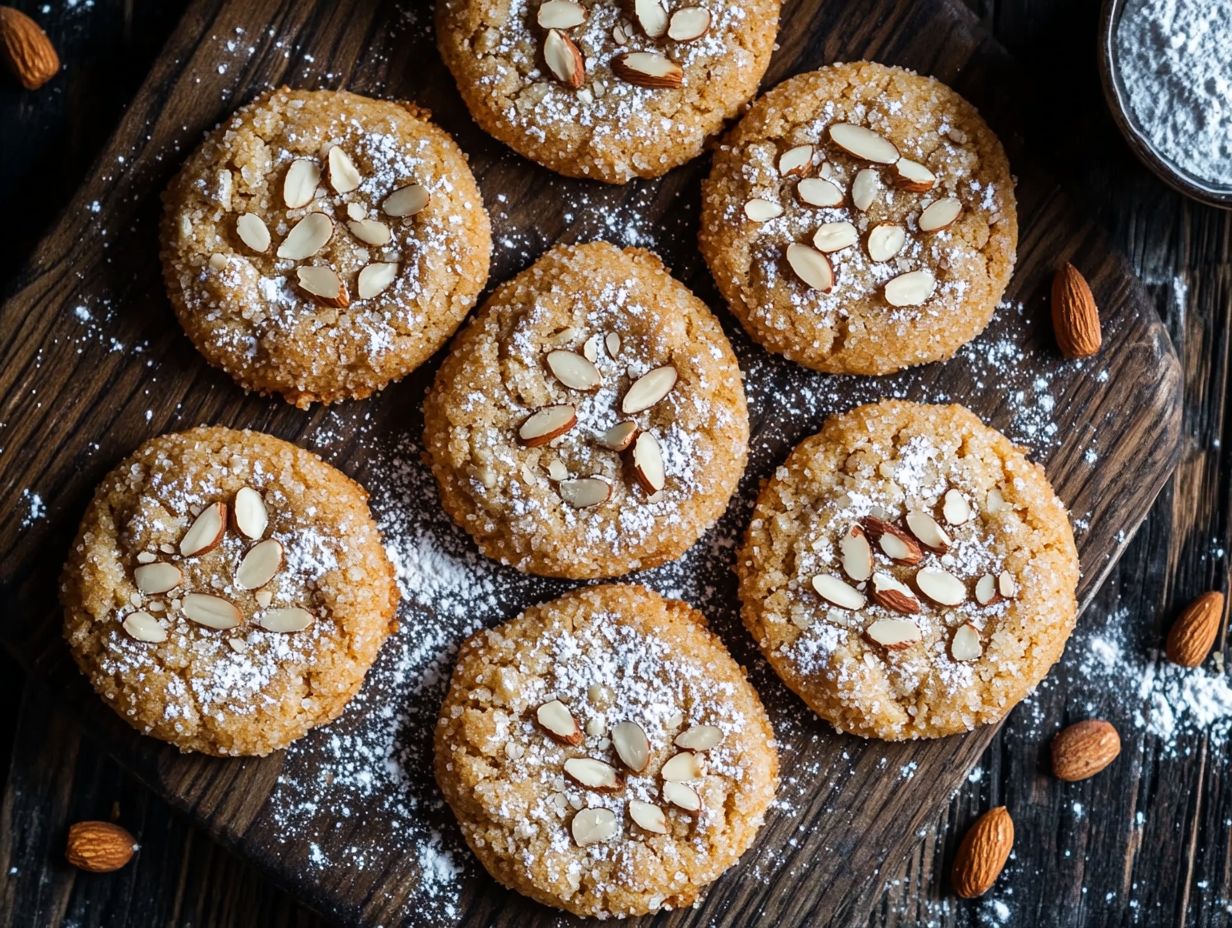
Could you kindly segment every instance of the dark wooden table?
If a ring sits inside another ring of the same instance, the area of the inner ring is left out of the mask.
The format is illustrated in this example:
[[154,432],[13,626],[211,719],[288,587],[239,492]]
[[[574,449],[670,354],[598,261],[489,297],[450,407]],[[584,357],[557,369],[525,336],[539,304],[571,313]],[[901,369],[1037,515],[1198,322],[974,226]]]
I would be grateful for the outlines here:
[[[886,893],[868,919],[869,926],[1215,925],[1232,923],[1232,790],[1227,743],[1213,746],[1196,730],[1168,744],[1135,725],[1124,689],[1138,682],[1091,675],[1089,630],[1120,626],[1134,662],[1146,663],[1178,607],[1203,589],[1227,586],[1230,533],[1229,458],[1222,450],[1232,435],[1232,413],[1227,405],[1232,315],[1232,215],[1194,205],[1174,194],[1134,161],[1102,107],[1094,56],[1098,0],[967,0],[989,27],[1038,78],[1041,125],[1055,125],[1058,149],[1073,157],[1074,193],[1131,259],[1169,328],[1186,373],[1185,442],[1180,468],[1093,605],[1056,673],[995,738],[972,779],[921,839],[910,860],[885,863]],[[53,707],[52,695],[24,681],[0,655],[0,742],[8,753],[0,834],[0,926],[183,925],[232,926],[319,925],[323,922],[178,818],[84,736],[75,721]],[[26,94],[7,81],[0,92],[0,214],[6,218],[0,277],[7,281],[74,190],[179,14],[179,5],[151,0],[56,0],[16,4],[36,15],[60,50],[67,69],[42,91]],[[1002,802],[1012,806],[1019,836],[1015,856],[995,890],[982,902],[960,903],[949,895],[945,875],[959,833],[978,811]],[[1048,735],[1067,722],[1095,714],[1110,718],[1121,730],[1125,749],[1115,766],[1094,780],[1064,788],[1047,776],[1043,749]],[[61,862],[65,828],[79,818],[110,818],[115,811],[143,845],[135,863],[113,876],[82,875]]]

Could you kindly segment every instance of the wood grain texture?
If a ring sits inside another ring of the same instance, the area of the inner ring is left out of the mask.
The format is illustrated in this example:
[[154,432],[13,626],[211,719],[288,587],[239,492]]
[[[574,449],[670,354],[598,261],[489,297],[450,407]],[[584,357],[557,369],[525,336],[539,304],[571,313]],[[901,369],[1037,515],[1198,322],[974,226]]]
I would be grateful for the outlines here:
[[[65,269],[103,266],[115,307],[146,312],[119,316],[117,337],[129,344],[149,341],[143,355],[158,359],[156,396],[143,395],[149,373],[125,354],[90,345],[80,362],[73,328],[54,312],[43,331],[19,342],[28,352],[24,373],[6,364],[4,394],[16,402],[49,360],[29,358],[34,345],[50,346],[60,385],[71,368],[106,372],[87,378],[110,391],[106,404],[74,399],[81,422],[64,422],[61,410],[43,411],[17,442],[10,431],[7,448],[20,448],[26,459],[2,471],[5,502],[14,503],[29,474],[40,474],[39,488],[54,501],[51,519],[4,541],[3,551],[25,554],[5,568],[6,613],[50,618],[5,630],[23,660],[57,684],[72,684],[81,708],[104,727],[146,777],[245,851],[271,862],[258,804],[272,776],[272,761],[250,766],[241,774],[220,764],[176,758],[124,732],[64,670],[53,612],[37,584],[53,575],[59,556],[37,558],[40,543],[61,552],[89,489],[105,468],[150,433],[204,419],[252,424],[292,438],[310,433],[315,421],[253,398],[241,398],[229,383],[205,368],[174,330],[144,249],[111,250],[89,242],[89,215],[70,220],[38,253],[48,275],[30,274],[28,286],[0,317],[8,332],[15,306],[32,325],[40,314],[29,307],[71,307],[75,294],[43,279]],[[1105,257],[1098,234],[1079,223],[1037,162],[1024,162],[1011,99],[996,104],[989,90],[1014,83],[1007,65],[950,7],[905,11],[881,5],[831,4],[814,19],[815,33],[789,29],[769,82],[801,68],[871,50],[881,59],[914,65],[951,80],[985,109],[1006,138],[1022,180],[1022,212],[1026,217],[1018,295],[1039,311],[1045,286],[1030,270],[1048,268],[1059,254],[1075,250],[1106,308],[1115,306],[1108,329],[1132,349],[1111,363],[1118,376],[1133,371],[1135,388],[1122,395],[1087,382],[1067,384],[1064,402],[1097,420],[1100,410],[1140,408],[1155,401],[1162,411],[1162,436],[1155,420],[1142,425],[1156,440],[1151,454],[1134,465],[1144,477],[1134,485],[1118,480],[1116,469],[1086,468],[1061,452],[1047,464],[1074,511],[1094,511],[1096,528],[1109,530],[1100,544],[1085,543],[1088,592],[1117,551],[1114,527],[1129,527],[1151,496],[1151,475],[1166,471],[1169,398],[1166,381],[1154,399],[1139,388],[1161,369],[1157,358],[1166,351],[1117,261]],[[955,784],[992,732],[933,745],[879,750],[855,763],[872,783],[879,779],[873,762],[884,754],[901,764],[914,757],[929,774],[899,788],[860,797],[845,796],[837,765],[822,766],[815,801],[843,840],[809,836],[783,870],[803,863],[816,883],[803,892],[791,881],[753,887],[733,873],[712,895],[698,920],[720,910],[734,924],[754,913],[796,923],[846,923],[857,916],[881,883],[874,869],[914,839],[912,833]],[[159,93],[142,93],[102,165],[108,174],[121,152],[127,158],[120,177],[95,183],[79,197],[78,209],[100,195],[109,232],[150,244],[153,198],[132,194],[159,187],[177,158],[169,153],[229,109],[239,90],[203,114],[201,99],[182,100],[190,76],[216,73],[207,36],[230,35],[235,23],[198,6],[171,44],[179,63],[164,55],[153,79]],[[379,11],[347,18],[342,30],[336,14],[319,19],[301,9],[272,19],[316,41],[311,52],[320,66],[334,69],[337,84],[413,97],[429,105],[472,153],[485,189],[521,194],[536,174],[480,137],[460,111],[431,51],[408,47],[388,59],[370,53],[353,79],[336,62],[353,60],[355,49],[370,46]],[[691,221],[663,249],[677,273],[714,301],[691,247]],[[376,918],[397,911],[397,899],[372,899],[409,879],[405,871],[385,874],[379,891],[341,913]],[[679,190],[686,205],[696,201],[696,165],[650,188],[660,208]],[[496,910],[525,924],[507,896],[480,884],[473,915],[481,919]],[[540,247],[556,235],[585,235],[549,206],[540,226]],[[274,63],[257,57],[236,81],[283,79]],[[995,422],[1010,413],[998,396],[984,395],[967,401]],[[930,367],[911,387],[925,396],[946,369]],[[150,144],[128,151],[147,118],[154,130]],[[79,439],[62,450],[32,437],[49,434]],[[780,821],[762,841],[774,841],[795,830],[795,822]],[[823,739],[822,752],[862,745],[849,739]],[[552,179],[544,184],[565,202],[571,183]],[[922,36],[944,32],[955,41],[942,50]],[[1128,415],[1120,454],[1138,441]],[[423,378],[395,389],[401,397],[414,396]],[[329,885],[314,900],[336,908]],[[213,105],[218,87],[193,91]],[[817,423],[798,423],[790,438],[808,433]],[[314,83],[311,75],[292,73],[294,83]],[[798,4],[792,14],[809,18],[808,4]],[[960,396],[971,384],[944,384]],[[508,263],[493,272],[498,280],[514,268]],[[2,420],[16,419],[11,405]],[[266,13],[250,9],[256,22]]]

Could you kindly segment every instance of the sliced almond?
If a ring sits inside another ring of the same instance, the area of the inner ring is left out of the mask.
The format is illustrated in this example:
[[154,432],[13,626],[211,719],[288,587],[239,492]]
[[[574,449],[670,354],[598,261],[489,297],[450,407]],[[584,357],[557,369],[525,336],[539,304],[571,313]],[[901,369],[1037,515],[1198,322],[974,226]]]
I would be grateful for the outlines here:
[[905,520],[908,528],[918,541],[927,548],[935,552],[945,552],[952,543],[952,539],[931,515],[920,510],[913,510],[908,512]]
[[348,221],[347,226],[352,235],[361,242],[375,246],[383,246],[389,243],[392,237],[390,229],[386,224],[376,220],[360,218],[362,219]]
[[330,184],[337,193],[347,193],[357,188],[360,184],[362,179],[360,174],[349,155],[339,145],[334,145],[328,150],[327,161]]
[[617,452],[623,452],[629,448],[638,432],[638,424],[632,420],[625,420],[613,426],[607,430],[599,437],[598,442],[604,447]]
[[862,527],[856,524],[852,524],[839,542],[840,560],[843,569],[849,578],[858,583],[868,580],[873,570],[873,553],[866,533]]
[[786,247],[786,259],[789,266],[799,279],[811,289],[827,292],[832,289],[835,281],[832,265],[826,255],[811,246],[792,242]]
[[678,380],[678,372],[674,365],[669,364],[654,369],[646,373],[633,383],[623,397],[621,404],[621,412],[627,415],[639,413],[654,406],[670,393]]
[[613,360],[619,356],[621,348],[621,338],[619,334],[615,332],[610,332],[606,334],[604,341],[607,353]]
[[357,280],[357,292],[360,299],[370,299],[377,296],[393,284],[397,277],[400,264],[392,262],[375,262],[367,265],[359,272]]
[[344,283],[334,270],[324,266],[315,265],[296,268],[296,277],[298,286],[316,301],[324,305],[339,307],[347,307],[351,301]]
[[134,570],[134,581],[137,588],[140,592],[149,595],[158,595],[169,591],[180,585],[183,579],[183,574],[179,567],[165,562],[155,562],[138,566]]
[[850,610],[858,610],[864,607],[867,599],[863,594],[839,578],[830,575],[820,574],[813,577],[812,584],[816,592],[825,600],[835,606]]
[[751,198],[745,203],[744,210],[746,217],[755,222],[765,222],[783,215],[783,208],[779,203],[761,198]]
[[946,197],[935,201],[925,208],[919,218],[918,224],[921,232],[930,233],[942,230],[948,227],[958,218],[962,211],[962,202],[952,197]]
[[807,205],[822,208],[841,206],[845,198],[842,189],[831,180],[820,177],[811,177],[800,180],[796,187],[797,196],[801,202]]
[[778,164],[779,173],[783,176],[806,176],[811,170],[816,150],[812,144],[804,144],[792,147],[783,152],[779,157]]
[[545,360],[548,368],[559,382],[567,388],[588,392],[596,391],[602,384],[602,379],[595,365],[585,357],[574,352],[558,349],[547,353]]
[[551,737],[562,744],[577,745],[583,741],[583,734],[570,711],[559,699],[550,701],[538,707],[535,716],[540,727]]
[[357,222],[365,219],[367,214],[366,206],[358,203],[352,202],[347,204],[346,211],[349,219]]
[[652,38],[659,38],[667,33],[669,26],[669,16],[659,0],[634,0],[633,9],[635,19],[645,34]]
[[625,766],[635,773],[640,773],[644,771],[649,762],[651,750],[649,740],[640,725],[631,721],[623,721],[612,727],[611,740],[617,755]]
[[1011,574],[1007,571],[1001,571],[998,576],[997,581],[997,586],[999,594],[1006,599],[1014,599],[1018,594],[1019,588],[1017,583]]
[[239,626],[242,620],[242,614],[229,600],[218,596],[193,592],[185,595],[181,601],[181,610],[186,617],[197,624],[216,629],[227,629]]
[[900,158],[893,166],[891,170],[891,176],[895,185],[903,189],[913,192],[925,192],[931,189],[936,183],[937,178],[931,170],[919,162],[905,158]]
[[722,730],[716,726],[710,725],[694,725],[679,734],[674,740],[675,745],[686,750],[697,752],[706,751],[718,745],[723,739]]
[[875,200],[881,186],[878,173],[874,169],[864,168],[857,172],[853,181],[851,191],[853,204],[861,211],[867,211]]
[[586,19],[586,8],[573,0],[545,0],[539,6],[537,12],[537,22],[540,27],[546,29],[567,30],[582,24]]
[[611,489],[610,484],[601,477],[587,477],[563,481],[559,484],[558,491],[562,499],[567,503],[576,508],[589,508],[603,503],[610,497]]
[[545,38],[543,49],[544,59],[550,71],[562,84],[573,89],[581,88],[585,80],[585,66],[583,56],[577,47],[567,35],[558,29],[550,29]]
[[893,144],[877,133],[864,127],[848,123],[838,123],[830,126],[829,133],[831,140],[839,147],[854,157],[871,163],[891,165],[898,161],[900,156],[898,150]]
[[871,596],[874,602],[883,607],[904,614],[914,614],[919,612],[920,606],[918,600],[908,588],[890,575],[882,572],[875,572],[871,579]]
[[425,209],[430,201],[430,193],[422,184],[412,183],[395,189],[381,204],[382,211],[388,216],[395,218],[405,218],[413,216]]
[[267,539],[257,543],[245,554],[236,571],[236,585],[243,590],[256,590],[270,582],[282,566],[284,553],[282,544],[275,539]]
[[693,788],[683,783],[669,781],[664,783],[662,789],[662,794],[665,801],[681,809],[691,813],[697,813],[701,808],[701,801],[699,796]]
[[974,517],[974,511],[964,495],[956,489],[951,488],[947,490],[943,497],[942,514],[946,522],[953,526],[963,525]]
[[649,432],[642,432],[637,435],[632,447],[632,462],[634,475],[647,494],[653,495],[664,488],[666,481],[665,466],[661,446],[653,434]]
[[267,251],[271,243],[271,237],[265,222],[257,215],[250,213],[244,213],[238,217],[236,224],[237,235],[244,244],[256,253],[263,253]]
[[588,362],[593,363],[597,360],[598,354],[598,343],[600,340],[600,336],[596,334],[588,338],[583,345],[582,353]]
[[584,757],[582,758],[569,758],[564,762],[563,769],[565,775],[581,786],[597,791],[608,792],[617,790],[623,785],[618,771],[606,762],[592,758]]
[[167,637],[167,631],[160,621],[148,612],[138,611],[129,614],[122,623],[124,629],[131,637],[139,641],[150,643],[159,643],[165,641]]
[[639,52],[622,53],[612,60],[611,68],[616,77],[636,85],[651,88],[670,88],[679,87],[683,81],[683,72],[680,66],[664,55],[656,52]]
[[906,230],[901,225],[890,223],[884,223],[874,226],[868,233],[866,245],[870,259],[875,262],[882,262],[889,261],[900,253],[906,241]]
[[711,24],[711,13],[703,7],[682,7],[672,14],[667,32],[667,37],[675,41],[685,43],[694,41],[707,33]]
[[985,606],[994,604],[1001,599],[997,584],[996,577],[990,574],[985,574],[977,581],[975,589],[975,598],[978,603]]
[[961,580],[947,571],[936,568],[924,568],[915,575],[915,583],[920,592],[936,604],[944,606],[957,606],[964,602],[967,596],[966,586]]
[[888,650],[901,650],[907,648],[923,639],[919,628],[913,621],[897,619],[879,619],[870,625],[864,632],[866,639]]
[[923,557],[923,553],[917,541],[892,522],[871,515],[860,520],[860,525],[886,556],[898,563],[910,566],[918,563]]
[[1006,511],[1010,511],[1013,507],[1007,503],[1002,492],[999,488],[994,488],[988,492],[986,497],[985,508],[988,513],[993,514],[997,514]]
[[552,460],[547,467],[549,478],[558,482],[569,478],[569,472],[566,466],[558,460]]
[[193,557],[213,550],[221,541],[225,532],[227,507],[224,503],[218,502],[206,506],[198,515],[180,540],[179,553],[184,557]]
[[979,658],[984,651],[978,630],[970,624],[966,623],[956,629],[950,643],[950,652],[953,659],[960,662],[972,661]]
[[696,754],[689,751],[684,751],[674,755],[665,762],[660,772],[662,779],[669,782],[679,782],[695,780],[702,776],[701,766]]
[[530,415],[518,429],[518,438],[526,447],[537,447],[545,444],[569,431],[576,423],[576,408],[570,405],[554,405],[541,408]]
[[913,271],[897,276],[886,283],[884,287],[884,295],[887,302],[896,307],[921,305],[933,294],[936,284],[935,278],[931,271],[925,269]]
[[628,811],[633,822],[646,831],[659,834],[667,834],[668,830],[666,816],[662,808],[649,802],[633,799],[628,802]]
[[331,218],[323,213],[314,211],[307,214],[293,226],[279,247],[276,253],[278,258],[293,260],[304,260],[317,254],[332,238],[334,231],[334,224]]
[[251,487],[244,486],[236,494],[233,502],[232,517],[236,529],[246,537],[255,540],[262,538],[268,526],[268,512],[260,493]]
[[587,808],[578,811],[571,822],[570,829],[575,842],[582,847],[611,840],[619,831],[615,816],[610,810],[602,808]]
[[292,209],[303,207],[313,200],[321,180],[320,168],[315,160],[297,159],[291,163],[284,178],[283,189],[283,199],[286,206]]
[[822,224],[814,234],[813,243],[818,250],[824,253],[832,253],[837,252],[857,244],[859,237],[856,227],[852,223],[844,221]]
[[285,607],[281,608],[267,609],[260,614],[256,620],[256,624],[267,631],[283,633],[298,632],[307,628],[315,621],[312,613],[305,609],[297,607]]

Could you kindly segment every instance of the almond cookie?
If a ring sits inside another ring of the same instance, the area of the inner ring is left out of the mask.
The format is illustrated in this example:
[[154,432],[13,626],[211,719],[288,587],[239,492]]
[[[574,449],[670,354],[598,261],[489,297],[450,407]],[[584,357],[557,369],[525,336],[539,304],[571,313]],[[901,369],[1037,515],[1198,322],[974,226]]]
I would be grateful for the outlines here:
[[744,621],[773,667],[813,710],[841,731],[888,740],[941,737],[999,720],[1039,683],[1061,654],[1075,623],[1078,559],[1067,513],[1038,464],[963,407],[884,401],[829,418],[819,433],[801,442],[761,492],[737,565]]
[[497,289],[456,340],[425,403],[425,444],[446,512],[491,556],[529,573],[572,578],[612,577],[678,558],[723,513],[743,471],[747,455],[748,419],[739,366],[720,326],[704,304],[673,277],[652,252],[594,243],[553,248],[530,268]]
[[711,176],[704,182],[700,246],[719,288],[751,337],[769,349],[816,370],[839,373],[880,374],[950,357],[987,326],[1010,278],[1015,259],[1017,224],[1013,180],[1000,142],[969,103],[935,79],[869,62],[834,65],[789,79],[757,101],[717,151]]
[[482,128],[523,155],[561,174],[619,184],[636,177],[657,177],[700,154],[704,141],[754,95],[769,62],[778,26],[780,0],[521,0],[442,0],[437,5],[437,36],[440,50],[471,113]]
[[623,917],[688,906],[751,845],[776,791],[778,760],[771,725],[754,689],[697,610],[636,585],[607,585],[578,590],[528,610],[502,626],[476,634],[463,645],[435,733],[435,776],[475,855],[499,882],[536,900],[582,916]]
[[199,351],[247,389],[278,394],[297,406],[363,398],[411,371],[443,345],[473,305],[487,278],[491,247],[489,219],[464,155],[449,136],[429,121],[429,113],[408,104],[376,100],[345,92],[282,90],[269,92],[241,109],[206,138],[165,192],[161,255],[166,285],[179,321]]
[[135,729],[186,750],[218,755],[263,755],[284,747],[313,728],[335,719],[359,688],[382,643],[393,629],[397,595],[393,572],[362,488],[313,454],[269,435],[212,426],[152,438],[108,474],[93,495],[64,568],[61,587],[66,637],[77,664],[103,699]]

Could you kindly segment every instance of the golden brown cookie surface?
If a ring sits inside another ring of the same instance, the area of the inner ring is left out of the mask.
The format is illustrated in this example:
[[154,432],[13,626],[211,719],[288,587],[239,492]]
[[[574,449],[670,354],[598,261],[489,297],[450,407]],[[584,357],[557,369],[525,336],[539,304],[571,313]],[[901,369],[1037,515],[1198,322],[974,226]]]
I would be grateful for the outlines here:
[[475,120],[492,135],[525,156],[563,174],[620,184],[636,177],[656,177],[699,154],[704,142],[753,95],[768,65],[778,26],[780,0],[712,0],[708,3],[600,0],[443,0],[437,6],[437,43]]
[[392,626],[398,597],[392,570],[361,487],[311,453],[263,433],[204,427],[151,439],[104,478],[88,507],[62,575],[65,634],[78,666],[113,709],[138,730],[188,750],[220,755],[263,755],[285,746],[311,729],[335,718],[358,688]]
[[485,867],[501,882],[537,900],[584,916],[626,916],[691,905],[701,890],[730,867],[751,844],[775,792],[778,762],[771,727],[755,691],[699,614],[685,604],[630,584],[584,588],[530,609],[505,624],[471,637],[462,648],[436,731],[436,777],[466,839]]
[[474,538],[484,553],[530,573],[576,578],[611,577],[680,557],[724,511],[742,473],[747,455],[748,419],[739,367],[723,332],[710,311],[649,252],[593,243],[554,248],[528,269],[496,290],[455,341],[425,402],[425,443],[446,511]]
[[341,92],[282,89],[274,90],[241,109],[205,139],[164,194],[162,261],[167,288],[181,325],[204,356],[249,389],[282,395],[294,405],[362,398],[413,370],[445,342],[472,306],[487,277],[491,246],[489,220],[465,157],[454,141],[415,107]]
[[711,174],[704,184],[700,245],[719,288],[750,335],[767,348],[814,369],[842,373],[881,374],[950,357],[986,327],[1009,281],[1015,259],[1017,224],[1013,180],[1000,142],[969,103],[935,79],[870,62],[833,65],[788,79],[758,100],[717,150]]
[[761,492],[737,565],[744,621],[773,667],[813,710],[843,731],[890,740],[944,736],[1000,719],[1038,683],[1060,655],[1075,623],[1078,560],[1068,516],[1042,470],[1004,437],[963,408],[883,400],[830,418],[819,433],[800,444]]

